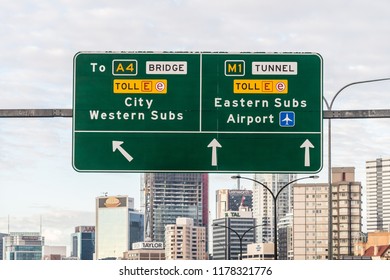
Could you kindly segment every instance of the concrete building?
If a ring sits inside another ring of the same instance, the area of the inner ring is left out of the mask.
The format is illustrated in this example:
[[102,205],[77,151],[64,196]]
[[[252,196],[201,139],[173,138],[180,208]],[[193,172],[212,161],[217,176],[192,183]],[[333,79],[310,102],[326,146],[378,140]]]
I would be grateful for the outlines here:
[[227,189],[226,189],[221,189],[216,191],[216,219],[225,217],[225,212],[230,211],[238,211],[240,206],[248,207],[249,209],[253,209],[253,204],[252,199],[253,195],[252,190]]
[[278,224],[278,259],[281,260],[292,260],[294,259],[293,236],[293,217],[292,213],[288,213],[285,217],[281,218]]
[[239,259],[241,250],[243,254],[247,254],[247,245],[255,242],[255,220],[253,217],[253,213],[248,208],[242,207],[237,211],[227,211],[224,218],[215,219],[213,222],[213,259],[218,260],[228,260]]
[[274,243],[255,243],[251,244],[247,244],[247,253],[243,254],[243,260],[274,260]]
[[138,243],[133,243],[132,247],[133,249],[128,251],[124,253],[124,255],[123,259],[126,260],[165,260],[165,251],[164,246],[162,242],[136,242]]
[[195,226],[193,219],[189,218],[176,218],[176,224],[172,225],[166,225],[165,230],[165,256],[166,260],[207,260],[206,245],[206,228],[202,226]]
[[143,203],[142,207],[145,214],[145,237],[152,241],[159,242],[164,242],[165,232],[165,226],[169,224],[175,224],[178,217],[193,218],[195,226],[203,226],[207,227],[208,223],[208,174],[194,173],[146,173],[144,179],[144,185],[141,192]]
[[79,226],[75,228],[75,232],[71,236],[72,247],[71,256],[79,260],[93,260],[95,249],[95,226]]
[[3,237],[8,236],[8,234],[2,233],[0,233],[0,260],[4,259],[3,258]]
[[332,168],[332,201],[333,207],[332,211],[333,249],[333,259],[341,259],[345,256],[353,256],[354,244],[361,234],[362,232],[362,187],[361,183],[355,181],[355,168],[351,167]]
[[[256,220],[256,226],[261,225],[256,231],[256,242],[260,243],[265,242],[274,242],[274,226],[275,228],[273,215],[274,203],[271,195],[268,190],[259,184],[255,183],[253,185],[253,215]],[[297,178],[295,174],[256,174],[254,179],[264,184],[275,194],[285,185]],[[290,185],[279,196],[277,203],[277,222],[287,214],[292,212],[293,189]]]
[[119,259],[123,257],[123,253],[131,249],[131,244],[136,242],[143,241],[144,235],[144,214],[134,210],[134,199],[123,195],[121,196],[105,196],[96,198],[96,207],[95,258],[98,259]]
[[[322,259],[328,259],[328,188],[328,184],[295,184],[294,189],[294,235],[293,239],[294,249],[294,259],[299,260]],[[362,187],[360,182],[354,182],[355,176],[353,167],[332,168],[332,225],[333,259],[341,259],[345,256],[352,256],[354,245],[362,231],[362,196],[361,191]]]
[[294,187],[294,211],[293,209],[294,221],[293,227],[294,233],[293,239],[294,253],[294,260],[311,260],[316,259],[325,260],[328,256],[328,194],[329,184],[296,184]]
[[44,237],[38,232],[12,232],[3,238],[3,260],[42,260],[43,255]]
[[42,252],[43,256],[42,259],[45,260],[62,260],[66,258],[66,246],[49,246],[45,245],[44,247],[43,245]]
[[366,184],[367,216],[367,232],[384,231],[389,231],[390,225],[390,158],[379,158],[375,160],[366,161]]

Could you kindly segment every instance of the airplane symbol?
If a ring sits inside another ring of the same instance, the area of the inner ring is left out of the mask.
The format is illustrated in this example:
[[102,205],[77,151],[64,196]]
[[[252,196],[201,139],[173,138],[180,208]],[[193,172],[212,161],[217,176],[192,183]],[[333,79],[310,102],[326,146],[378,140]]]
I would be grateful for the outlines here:
[[290,111],[281,111],[279,115],[279,125],[282,127],[293,127],[295,124],[295,113]]
[[286,117],[281,121],[286,123],[285,124],[285,125],[289,125],[289,122],[293,122],[292,121],[288,116],[288,114],[286,114]]

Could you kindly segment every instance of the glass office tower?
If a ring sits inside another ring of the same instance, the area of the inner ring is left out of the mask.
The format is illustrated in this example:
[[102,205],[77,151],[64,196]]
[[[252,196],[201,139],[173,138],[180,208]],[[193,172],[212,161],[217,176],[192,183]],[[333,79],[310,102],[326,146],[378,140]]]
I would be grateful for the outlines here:
[[144,184],[142,187],[143,205],[145,213],[145,233],[146,237],[153,241],[160,242],[164,242],[165,234],[165,226],[169,224],[176,224],[176,218],[182,217],[185,218],[192,218],[194,221],[194,226],[207,226],[208,222],[208,174],[194,173],[146,173],[144,180]]
[[44,245],[44,237],[38,232],[12,232],[3,238],[3,260],[42,260],[42,249]]
[[76,258],[80,260],[93,260],[93,256],[95,249],[95,226],[79,226],[75,228],[75,233],[71,234],[72,242],[72,251],[71,256]]
[[131,244],[136,242],[143,241],[143,222],[144,216],[141,212],[134,211],[133,199],[126,196],[105,196],[96,198],[96,231],[95,233],[96,243],[95,247],[96,259],[122,259],[124,253],[131,249]]

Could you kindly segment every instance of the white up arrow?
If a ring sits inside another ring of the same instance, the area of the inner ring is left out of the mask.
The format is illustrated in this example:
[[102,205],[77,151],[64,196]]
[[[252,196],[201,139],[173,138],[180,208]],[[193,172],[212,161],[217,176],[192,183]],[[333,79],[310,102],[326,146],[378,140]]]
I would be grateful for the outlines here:
[[119,151],[130,163],[133,159],[133,157],[124,150],[122,146],[121,145],[125,142],[119,141],[112,141],[113,152],[116,152],[114,151],[119,150]]
[[310,167],[311,163],[310,162],[310,148],[314,148],[314,146],[307,138],[302,145],[299,147],[305,149],[305,157],[304,166],[306,167]]
[[217,148],[221,148],[222,147],[220,143],[214,138],[207,147],[210,148],[212,148],[212,161],[211,165],[213,166],[217,166]]

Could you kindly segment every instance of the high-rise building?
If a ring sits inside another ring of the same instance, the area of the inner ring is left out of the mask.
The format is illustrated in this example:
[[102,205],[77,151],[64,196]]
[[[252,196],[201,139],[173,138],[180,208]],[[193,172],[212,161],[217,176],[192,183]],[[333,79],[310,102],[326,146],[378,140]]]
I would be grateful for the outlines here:
[[3,260],[41,260],[43,255],[42,253],[42,249],[44,245],[44,237],[38,232],[12,232],[3,238]]
[[[272,196],[269,191],[260,184],[254,183],[253,188],[253,214],[256,221],[256,225],[260,225],[256,230],[256,242],[260,243],[265,242],[274,242],[274,213],[274,204]],[[284,186],[297,178],[295,174],[255,174],[255,180],[256,180],[264,184],[276,195],[279,190]],[[293,188],[290,186],[283,190],[279,196],[277,202],[277,222],[288,213],[292,212]]]
[[165,237],[165,256],[166,260],[173,260],[177,259],[186,260],[203,260],[207,259],[206,250],[206,228],[202,226],[194,226],[193,219],[189,218],[176,218],[176,224],[166,226]]
[[384,231],[388,231],[390,228],[390,158],[377,158],[379,159],[368,161],[366,163],[366,178],[367,222],[367,232]]
[[142,213],[133,209],[129,209],[129,235],[130,249],[132,249],[132,244],[137,242],[144,241],[144,226],[145,218],[144,213]]
[[79,226],[75,228],[75,233],[71,234],[72,243],[72,247],[71,256],[80,260],[93,260],[93,256],[95,251],[95,226]]
[[216,208],[217,214],[216,218],[224,218],[225,212],[230,211],[239,211],[240,206],[247,207],[251,210],[253,208],[252,197],[252,190],[225,189],[221,189],[216,191]]
[[288,213],[285,217],[281,218],[278,224],[278,259],[281,260],[293,260],[294,251],[293,246],[293,217],[292,213]]
[[136,242],[143,241],[144,233],[144,214],[134,210],[134,199],[123,195],[121,196],[105,196],[96,198],[96,214],[95,243],[95,259],[115,259],[122,258],[124,253],[131,249],[131,244]]
[[325,184],[298,184],[294,185],[294,202],[293,219],[294,223],[293,227],[294,231],[293,239],[294,253],[294,260],[311,260],[316,259],[323,260],[327,259],[328,255],[328,195],[329,185],[324,183]]
[[[296,184],[294,187],[294,259],[324,259],[328,258],[328,216],[329,212],[328,201],[328,184]],[[353,167],[342,167],[338,168],[332,168],[332,230],[333,250],[332,254],[334,259],[341,259],[345,256],[353,256],[354,243],[358,241],[362,230],[362,196],[361,191],[362,187],[360,182],[355,182],[355,172]]]
[[178,217],[193,218],[195,226],[207,226],[208,222],[208,174],[192,173],[146,173],[144,179],[144,185],[142,188],[142,194],[143,206],[145,213],[145,236],[151,241],[164,242],[165,232],[165,226],[169,224],[175,224]]
[[238,211],[227,211],[225,217],[213,220],[213,259],[218,260],[228,260],[239,259],[241,251],[245,255],[247,252],[247,245],[255,242],[255,220],[253,217],[253,213],[247,208],[243,207]]
[[339,168],[332,168],[332,206],[333,256],[334,259],[340,259],[344,256],[353,256],[354,244],[361,235],[362,231],[362,187],[361,183],[355,181],[355,168],[351,167],[341,167]]
[[3,258],[3,237],[7,236],[9,234],[1,233],[0,234],[0,260],[4,259]]

